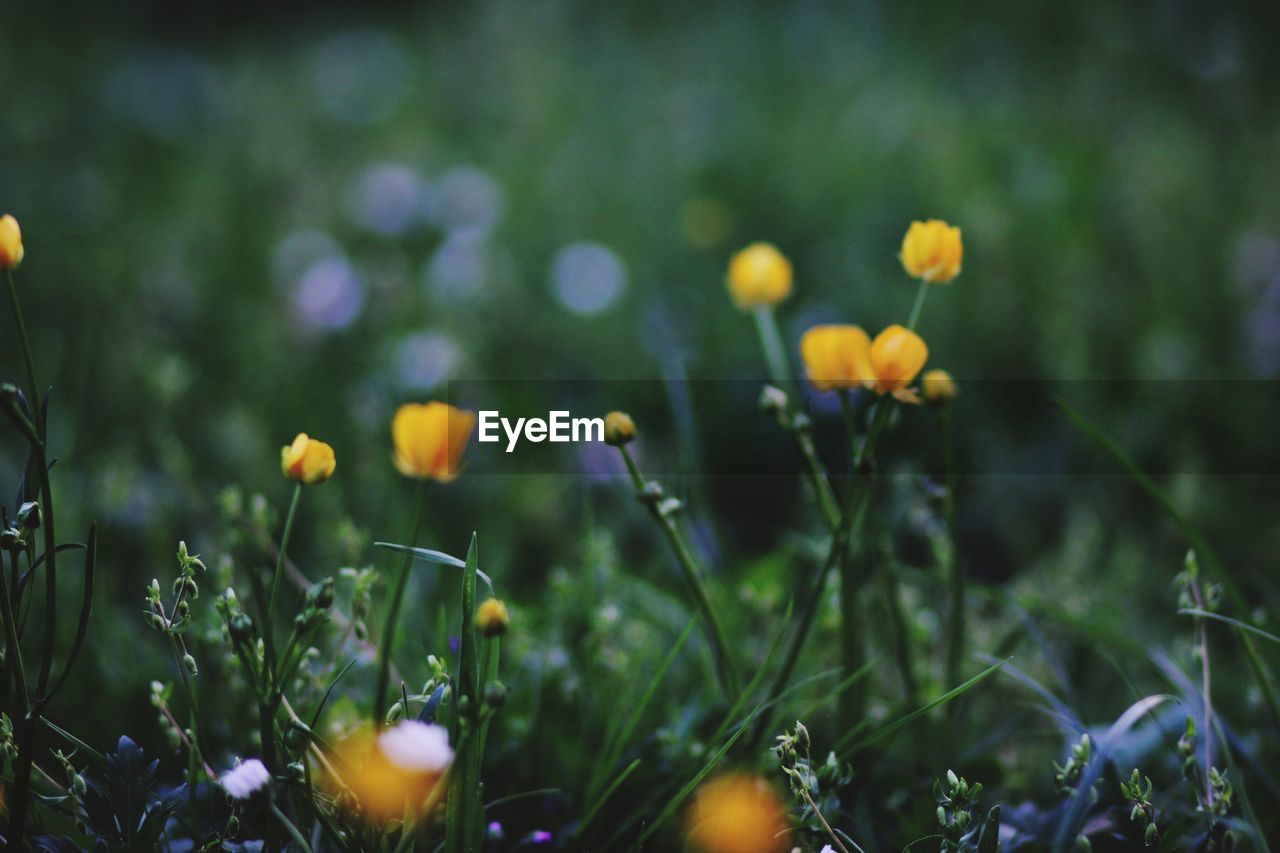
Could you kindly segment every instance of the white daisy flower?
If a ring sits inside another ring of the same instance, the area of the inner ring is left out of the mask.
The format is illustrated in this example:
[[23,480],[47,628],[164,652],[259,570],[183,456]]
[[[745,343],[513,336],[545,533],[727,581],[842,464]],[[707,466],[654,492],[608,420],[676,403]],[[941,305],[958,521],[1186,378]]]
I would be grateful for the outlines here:
[[454,754],[448,742],[448,733],[443,727],[412,720],[406,720],[378,735],[378,748],[389,762],[401,769],[411,772],[441,773],[449,767],[452,762]]
[[251,758],[241,763],[222,775],[220,783],[229,796],[238,800],[248,799],[251,795],[265,787],[271,779],[270,772],[259,759]]

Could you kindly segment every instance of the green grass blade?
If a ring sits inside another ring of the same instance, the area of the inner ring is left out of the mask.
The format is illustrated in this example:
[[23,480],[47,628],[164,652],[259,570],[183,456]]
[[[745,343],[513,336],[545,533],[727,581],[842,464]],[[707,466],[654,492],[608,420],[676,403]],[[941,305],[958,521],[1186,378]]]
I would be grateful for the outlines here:
[[596,799],[573,834],[579,837],[585,837],[586,833],[599,811],[613,794],[635,771],[641,765],[641,759],[637,758],[632,761],[609,785]]
[[1274,643],[1280,644],[1280,637],[1239,620],[1216,613],[1194,608],[1185,608],[1177,611],[1179,614],[1196,616],[1222,622],[1233,626],[1242,631],[1248,632]]
[[861,749],[886,737],[936,708],[957,698],[972,689],[1004,666],[1008,659],[993,664],[975,676],[933,700],[864,736],[850,743],[841,742],[837,744],[836,751],[842,760],[846,760]]
[[463,573],[459,663],[458,667],[459,703],[466,700],[468,711],[458,715],[460,732],[459,745],[451,777],[446,810],[446,850],[450,853],[464,853],[472,849],[483,815],[479,774],[482,746],[475,724],[480,711],[478,686],[480,671],[474,622],[476,581],[478,561],[477,536],[473,533]]

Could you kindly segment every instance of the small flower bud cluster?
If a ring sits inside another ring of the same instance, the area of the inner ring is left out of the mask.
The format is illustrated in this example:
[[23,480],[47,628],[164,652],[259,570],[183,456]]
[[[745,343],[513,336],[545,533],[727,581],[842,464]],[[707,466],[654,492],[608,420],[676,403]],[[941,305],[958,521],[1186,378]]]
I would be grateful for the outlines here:
[[351,601],[351,616],[353,632],[358,640],[365,641],[369,636],[368,621],[372,613],[372,590],[380,575],[371,568],[342,568],[339,572],[339,577],[352,582]]
[[1055,760],[1053,764],[1055,771],[1055,784],[1058,790],[1063,793],[1074,792],[1080,782],[1092,756],[1092,740],[1086,732],[1081,737],[1080,741],[1072,747],[1070,755],[1065,765],[1059,765]]
[[942,780],[935,780],[934,790],[937,801],[936,815],[947,843],[944,849],[960,849],[959,843],[973,828],[976,822],[975,815],[979,797],[984,787],[979,782],[969,783],[950,769],[946,773],[945,787]]
[[[1121,781],[1120,785],[1122,794],[1131,804],[1130,820],[1142,828],[1144,845],[1149,847],[1158,842],[1160,837],[1156,822],[1155,809],[1150,800],[1153,786],[1149,778],[1141,777],[1138,769],[1134,768],[1128,781]],[[1145,790],[1141,782],[1145,780]]]
[[[177,557],[180,570],[172,585],[173,604],[167,613],[162,601],[159,579],[153,579],[146,590],[145,599],[147,606],[145,613],[148,622],[160,632],[175,635],[185,630],[190,620],[191,602],[199,598],[199,586],[195,577],[207,569],[198,556],[189,553],[185,542],[179,542]],[[194,659],[187,661],[191,656],[184,653],[183,665],[194,675],[196,671]]]
[[19,506],[15,519],[11,524],[7,524],[0,533],[0,549],[14,553],[21,552],[27,548],[30,534],[41,526],[42,515],[39,504],[33,501],[26,501]]
[[0,712],[0,756],[10,761],[16,759],[19,750],[16,744],[12,719],[6,714]]
[[334,580],[330,577],[318,583],[314,584],[307,590],[301,611],[294,618],[295,630],[300,635],[315,628],[327,619],[335,600],[335,587]]

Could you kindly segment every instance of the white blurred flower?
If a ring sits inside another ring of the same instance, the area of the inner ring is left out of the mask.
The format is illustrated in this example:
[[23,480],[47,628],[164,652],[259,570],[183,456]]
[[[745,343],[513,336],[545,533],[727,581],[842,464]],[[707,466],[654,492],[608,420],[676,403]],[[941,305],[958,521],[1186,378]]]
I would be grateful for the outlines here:
[[239,800],[248,799],[251,795],[265,787],[271,779],[269,771],[259,759],[252,758],[245,761],[223,774],[219,782],[230,797]]
[[449,745],[447,732],[443,727],[412,720],[404,720],[394,727],[383,731],[378,737],[378,748],[390,763],[406,771],[440,773],[447,769],[452,762],[454,753]]

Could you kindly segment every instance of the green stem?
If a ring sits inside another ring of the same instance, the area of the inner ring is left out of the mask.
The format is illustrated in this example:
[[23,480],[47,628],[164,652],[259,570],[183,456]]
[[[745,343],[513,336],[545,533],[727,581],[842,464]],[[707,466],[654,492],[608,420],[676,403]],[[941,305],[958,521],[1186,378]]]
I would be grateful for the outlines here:
[[783,390],[787,390],[792,383],[792,373],[787,355],[772,306],[758,306],[753,311],[757,330],[765,357],[767,367],[771,381]]
[[274,646],[274,626],[277,602],[286,554],[296,514],[303,488],[303,482],[298,482],[295,487],[278,551],[263,628],[267,665],[271,678],[278,681],[278,672]]
[[812,436],[806,429],[796,428],[793,424],[792,431],[806,463],[809,478],[814,489],[822,515],[828,527],[833,529],[838,526],[840,518],[840,510],[821,462],[818,456]]
[[19,753],[15,766],[8,836],[8,849],[19,849],[23,843],[22,839],[28,806],[28,794],[34,747],[35,719],[46,703],[45,696],[55,651],[57,605],[55,516],[45,447],[47,432],[30,343],[12,271],[6,270],[7,287],[23,356],[33,418],[39,441],[32,444],[36,457],[35,461],[40,481],[42,518],[41,523],[44,532],[46,595],[45,645],[37,679],[36,696],[29,708],[19,739]]
[[[380,727],[385,723],[386,701],[390,675],[390,668],[398,616],[406,589],[413,558],[411,553],[405,552],[399,570],[392,596],[384,622],[383,635],[378,651],[378,670],[374,700],[373,719],[375,726]],[[405,544],[411,547],[416,546],[424,513],[427,480],[423,480],[418,485],[409,538]]]
[[949,414],[944,407],[940,414],[944,455],[946,496],[945,506],[948,546],[946,550],[945,565],[949,596],[946,649],[945,684],[959,684],[958,676],[963,656],[965,614],[964,609],[965,590],[963,577],[959,567],[955,502],[954,463],[952,437]]
[[273,800],[270,804],[270,810],[279,822],[285,829],[294,841],[304,853],[312,853],[312,849],[305,837],[301,832],[278,807]]
[[[704,584],[695,559],[672,515],[662,509],[657,500],[645,500],[651,514],[662,529],[693,593],[709,629],[718,672],[724,689],[731,699],[738,695],[738,680],[730,655],[730,647],[720,619]],[[630,453],[624,445],[619,447],[638,494],[645,495],[646,482]]]
[[931,284],[922,279],[919,283],[914,302],[907,323],[907,328],[914,331],[918,323]]
[[[30,701],[16,626],[16,618],[13,611],[7,582],[4,577],[4,573],[0,570],[0,606],[3,617],[6,636],[6,662],[14,672],[21,712],[26,714]],[[15,563],[17,556],[11,557]]]

